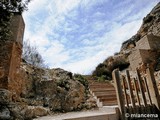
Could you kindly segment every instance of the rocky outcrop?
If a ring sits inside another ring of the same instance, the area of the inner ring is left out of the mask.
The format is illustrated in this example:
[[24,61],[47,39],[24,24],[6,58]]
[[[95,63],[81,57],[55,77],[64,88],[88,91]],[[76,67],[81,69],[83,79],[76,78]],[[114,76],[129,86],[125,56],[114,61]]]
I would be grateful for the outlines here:
[[23,96],[24,100],[28,103],[27,104],[34,106],[40,105],[45,107],[49,107],[51,111],[70,111],[83,108],[82,107],[82,105],[85,101],[86,100],[85,95],[85,89],[84,85],[77,80],[74,79],[74,77],[71,72],[66,71],[62,69],[50,69],[52,70],[46,69],[47,70],[43,69],[36,68],[32,66],[28,66],[27,64],[23,64],[23,68],[25,68],[27,74],[25,80],[26,78],[26,82],[28,89],[27,87]]
[[72,73],[59,68],[55,69],[44,69],[35,67],[26,63],[22,63],[20,69],[22,77],[21,77],[23,82],[24,80],[23,86],[24,86],[21,92],[21,95],[19,96],[15,93],[6,89],[0,89],[0,119],[15,119],[28,120],[38,116],[41,116],[49,114],[51,112],[64,112],[76,110],[86,109],[90,109],[94,107],[96,107],[96,101],[93,105],[94,102],[90,100],[92,98],[89,93],[86,80],[80,75],[73,75]]
[[139,31],[138,30],[138,34],[140,34],[141,38],[147,34],[148,34],[152,33],[153,35],[160,36],[160,1],[152,10],[143,20],[142,26],[141,27]]
[[133,45],[135,48],[135,43],[141,39],[143,37],[148,34],[152,34],[156,36],[160,36],[160,1],[151,11],[145,18],[144,16],[143,22],[141,26],[136,35],[132,36],[129,40],[127,40],[123,43],[121,49],[121,53],[124,49],[125,50],[132,48],[132,47],[129,46]]

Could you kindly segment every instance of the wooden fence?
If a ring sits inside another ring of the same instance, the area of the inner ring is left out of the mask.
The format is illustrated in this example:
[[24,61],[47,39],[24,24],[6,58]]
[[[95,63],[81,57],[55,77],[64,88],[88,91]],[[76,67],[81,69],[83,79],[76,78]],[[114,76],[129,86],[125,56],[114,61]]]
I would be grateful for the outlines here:
[[159,120],[160,114],[159,115],[160,109],[160,98],[158,89],[154,75],[154,73],[152,69],[148,67],[146,70],[146,74],[144,75],[141,74],[137,68],[136,72],[136,76],[132,77],[131,76],[129,71],[127,70],[125,71],[125,75],[120,74],[119,70],[117,69],[113,71],[112,75],[114,80],[116,91],[117,98],[119,109],[120,115],[120,119],[123,120],[130,120],[135,119],[135,120],[139,119],[143,120]]

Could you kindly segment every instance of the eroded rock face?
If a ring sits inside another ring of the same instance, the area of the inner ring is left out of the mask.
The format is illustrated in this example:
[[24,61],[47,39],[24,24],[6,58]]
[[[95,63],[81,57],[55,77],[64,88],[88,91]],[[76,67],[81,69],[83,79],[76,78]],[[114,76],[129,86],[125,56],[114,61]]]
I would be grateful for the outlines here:
[[152,10],[143,20],[143,23],[139,31],[138,32],[141,36],[142,37],[146,35],[147,34],[148,34],[152,33],[153,35],[160,36],[160,1]]
[[[38,116],[42,116],[46,115],[51,111],[68,112],[66,111],[80,110],[83,108],[91,109],[89,108],[95,107],[95,104],[93,105],[86,101],[88,100],[86,90],[86,86],[84,86],[85,81],[83,80],[82,79],[83,83],[79,82],[82,80],[75,79],[71,72],[66,71],[60,68],[48,70],[50,69],[42,69],[23,63],[21,66],[20,70],[23,76],[21,81],[24,81],[23,86],[22,93],[20,97],[16,95],[13,91],[11,91],[4,89],[0,89],[0,119],[8,119],[12,120],[13,119],[28,120]],[[86,102],[91,107],[87,107]]]
[[48,107],[53,111],[58,111],[65,112],[75,110],[79,110],[83,108],[83,104],[84,104],[87,98],[86,97],[86,89],[84,85],[73,77],[72,73],[59,68],[53,69],[44,69],[36,68],[32,66],[26,65],[28,64],[23,64],[23,67],[21,67],[25,70],[26,74],[26,82],[28,87],[26,88],[25,93],[23,96],[24,99],[23,99],[28,105],[37,106],[41,106]]
[[12,93],[9,91],[5,89],[0,89],[0,105],[4,105],[9,104],[12,100]]
[[7,107],[1,106],[0,107],[0,119],[5,120],[9,120],[11,118],[9,109]]
[[28,106],[26,111],[25,112],[26,119],[31,119],[37,117],[44,116],[48,114],[49,113],[49,109],[45,108],[41,106]]
[[64,82],[63,80],[61,84],[58,84],[57,89],[57,93],[53,98],[49,100],[49,107],[54,111],[70,111],[78,109],[80,109],[82,104],[85,100],[85,89],[83,85],[77,81],[71,80],[69,80],[65,82],[67,82],[67,83],[65,87],[63,87],[63,82]]
[[134,44],[138,41],[143,37],[148,34],[152,34],[156,36],[160,36],[160,1],[145,18],[144,16],[143,22],[141,26],[136,35],[132,36],[129,40],[126,41],[122,44],[121,51],[125,50],[130,49],[130,45],[133,44]]

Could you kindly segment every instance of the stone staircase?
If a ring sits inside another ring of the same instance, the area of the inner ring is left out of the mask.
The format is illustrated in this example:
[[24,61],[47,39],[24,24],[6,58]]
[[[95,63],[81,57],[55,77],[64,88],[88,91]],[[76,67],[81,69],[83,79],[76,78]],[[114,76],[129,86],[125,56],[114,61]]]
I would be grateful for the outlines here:
[[108,82],[98,82],[96,81],[92,78],[88,79],[87,79],[89,83],[89,87],[90,91],[95,98],[97,99],[97,103],[98,107],[107,106],[113,106],[118,104],[117,101],[115,88],[114,87],[112,83],[111,85],[111,83],[107,81]]

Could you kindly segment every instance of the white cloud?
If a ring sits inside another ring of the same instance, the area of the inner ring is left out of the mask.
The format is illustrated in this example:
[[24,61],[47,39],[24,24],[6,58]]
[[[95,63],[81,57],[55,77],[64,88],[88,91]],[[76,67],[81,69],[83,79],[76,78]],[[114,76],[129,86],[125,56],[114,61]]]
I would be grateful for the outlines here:
[[102,51],[96,54],[91,57],[86,57],[85,59],[71,63],[69,63],[64,66],[63,67],[67,70],[71,71],[75,73],[88,74],[92,72],[92,71],[97,65],[98,64],[103,61],[106,57],[106,51]]
[[[96,66],[106,58],[119,50],[123,41],[129,38],[136,33],[140,26],[142,21],[142,17],[150,10],[152,6],[148,5],[150,7],[143,8],[141,12],[135,13],[131,16],[126,16],[131,13],[135,5],[132,5],[126,10],[123,9],[123,4],[127,4],[130,2],[121,3],[117,8],[121,9],[119,13],[124,13],[120,15],[116,15],[114,21],[110,21],[110,19],[103,16],[107,15],[103,12],[94,10],[92,14],[87,15],[94,19],[89,19],[89,17],[86,17],[87,13],[79,13],[78,9],[79,7],[84,8],[83,12],[92,8],[97,4],[106,4],[107,0],[56,0],[58,1],[52,0],[33,0],[29,6],[29,11],[24,14],[24,16],[26,23],[25,39],[29,39],[32,45],[36,45],[39,51],[42,55],[46,62],[50,67],[60,67],[67,70],[77,73],[87,74],[91,72]],[[99,31],[104,33],[100,36]],[[100,19],[101,16],[104,19]],[[111,10],[107,13],[112,12]],[[126,22],[122,22],[121,19],[124,21]],[[43,14],[42,16],[41,11]]]
[[101,20],[102,21],[98,20],[100,21],[95,21],[97,22],[93,23],[93,25],[92,25],[94,30],[97,31],[103,30],[107,28],[106,27],[109,23],[109,21],[107,21]]
[[52,43],[51,48],[50,46],[47,50],[43,51],[44,53],[43,52],[43,57],[47,59],[46,63],[49,65],[51,66],[49,67],[59,67],[62,63],[67,61],[69,58],[68,52],[66,51],[64,51],[64,46],[61,44],[57,43],[53,42],[55,43]]

